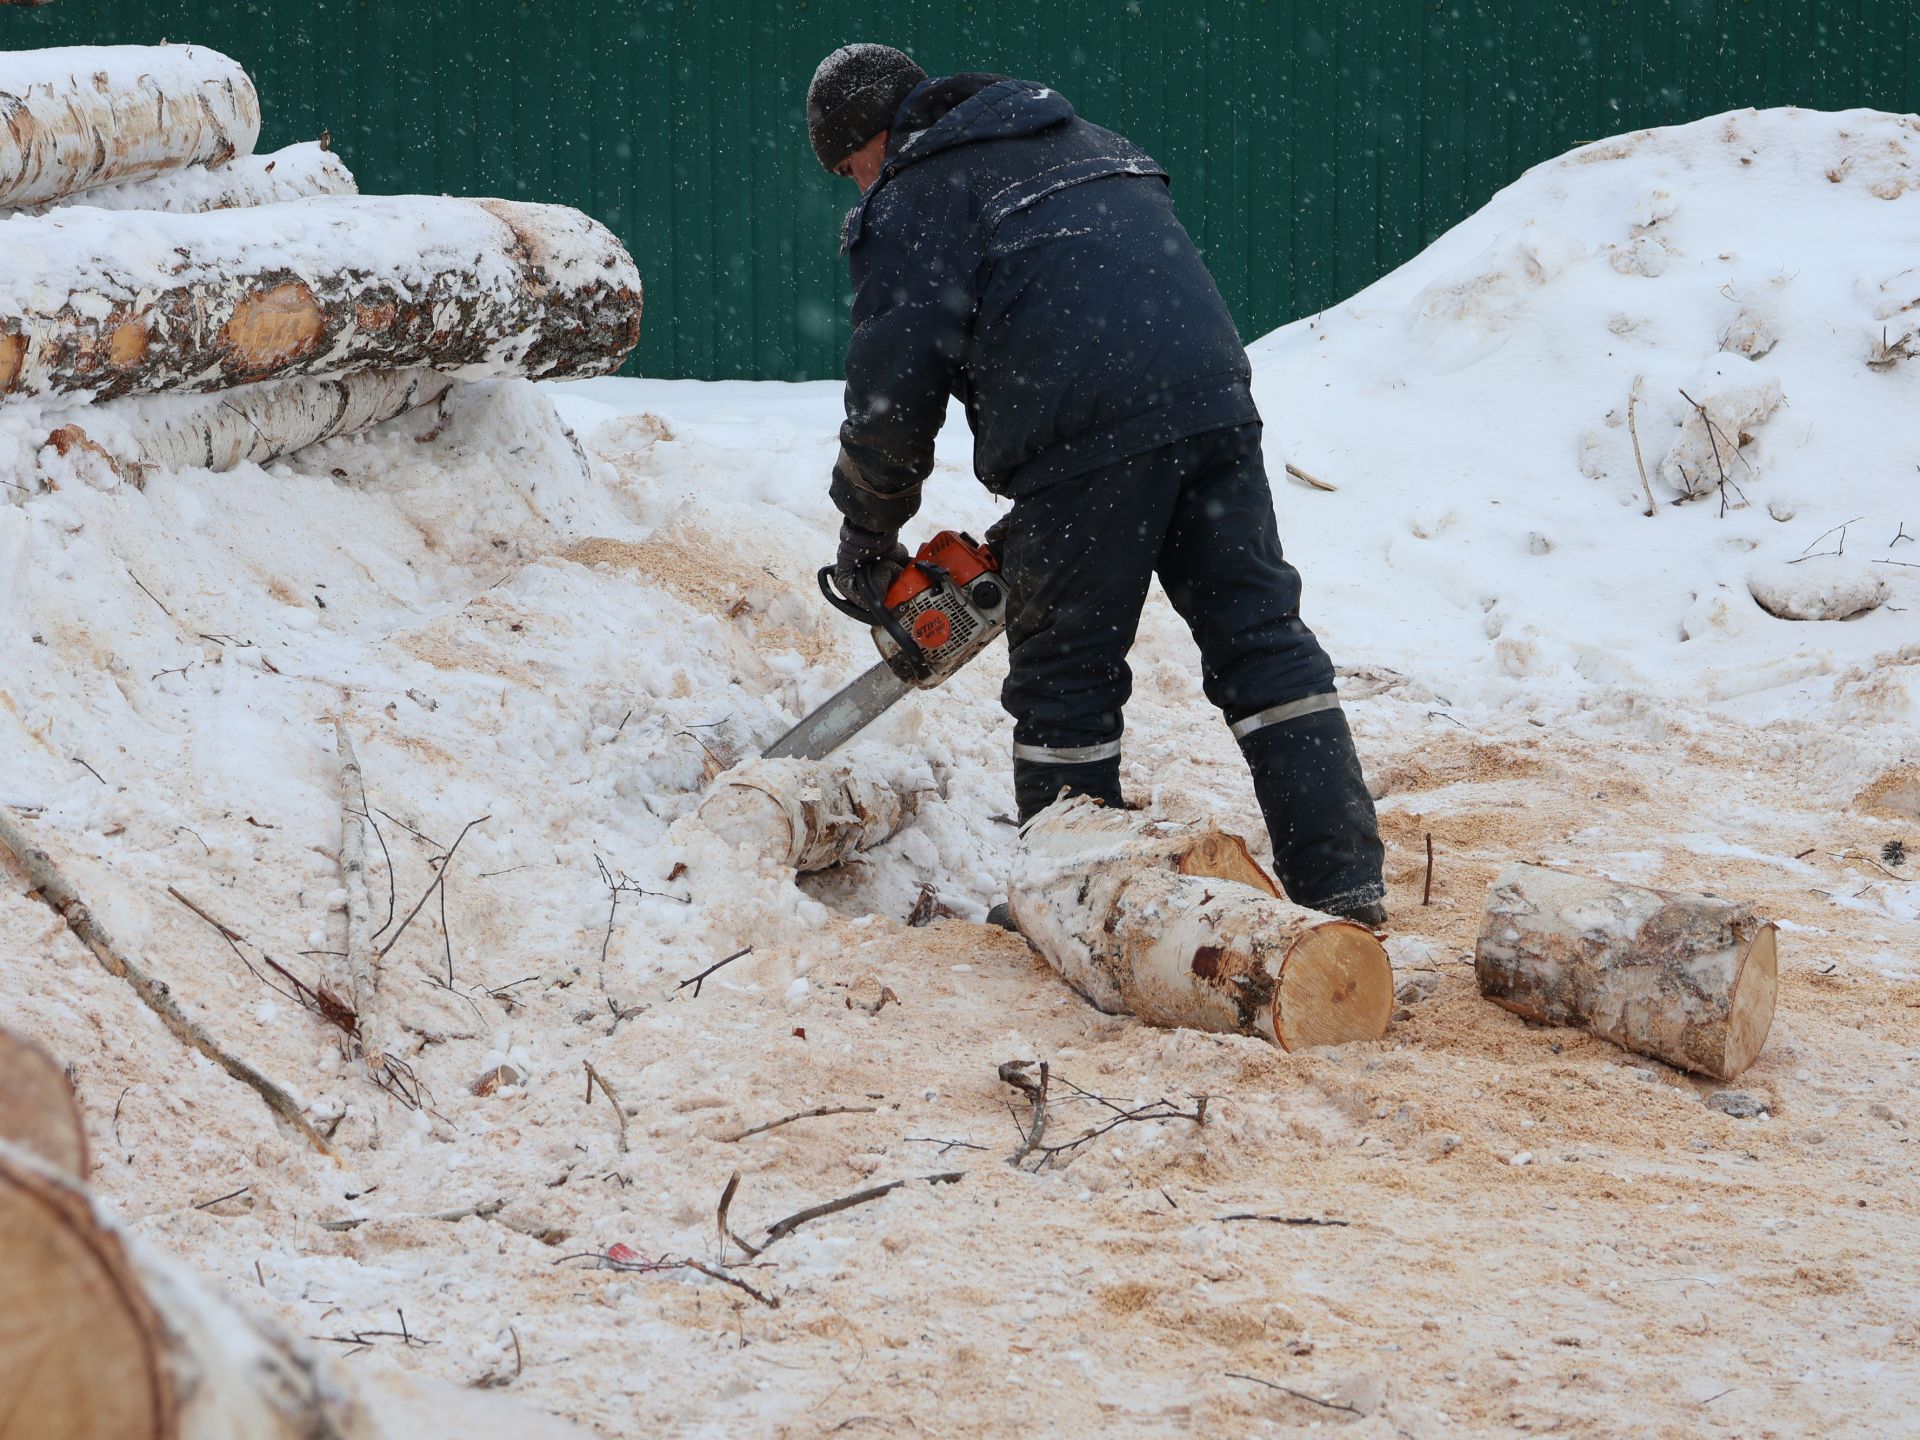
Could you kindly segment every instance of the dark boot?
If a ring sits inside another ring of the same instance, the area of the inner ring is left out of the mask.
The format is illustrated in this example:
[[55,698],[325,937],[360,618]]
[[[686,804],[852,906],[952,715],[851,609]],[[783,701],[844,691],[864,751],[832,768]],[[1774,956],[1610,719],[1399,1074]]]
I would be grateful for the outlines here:
[[1058,799],[1062,791],[1075,795],[1089,795],[1116,809],[1122,804],[1118,756],[1096,761],[1064,764],[1046,763],[1016,758],[1014,762],[1014,786],[1018,817],[1023,824]]
[[1273,845],[1275,874],[1289,898],[1297,904],[1371,925],[1384,923],[1383,851],[1372,801],[1367,790],[1345,715],[1334,707],[1254,730],[1240,741]]

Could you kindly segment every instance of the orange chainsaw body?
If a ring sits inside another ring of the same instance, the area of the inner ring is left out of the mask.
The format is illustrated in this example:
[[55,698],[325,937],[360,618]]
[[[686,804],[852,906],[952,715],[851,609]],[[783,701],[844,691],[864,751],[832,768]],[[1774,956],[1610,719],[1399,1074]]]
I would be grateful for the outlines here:
[[885,610],[919,649],[919,665],[886,625],[874,626],[873,635],[882,656],[901,677],[920,688],[930,688],[943,682],[1002,632],[1006,623],[1006,592],[997,558],[990,548],[962,532],[942,531],[927,541],[891,585],[884,599]]

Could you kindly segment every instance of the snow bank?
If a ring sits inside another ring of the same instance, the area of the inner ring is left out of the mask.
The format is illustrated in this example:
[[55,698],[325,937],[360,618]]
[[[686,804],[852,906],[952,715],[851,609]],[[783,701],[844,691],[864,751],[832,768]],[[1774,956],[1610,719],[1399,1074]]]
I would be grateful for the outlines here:
[[[1553,706],[1597,685],[1671,694],[1701,688],[1704,675],[1749,694],[1778,687],[1781,656],[1799,653],[1815,671],[1869,659],[1919,635],[1920,571],[1882,562],[1920,562],[1920,546],[1895,537],[1920,530],[1912,455],[1920,449],[1920,378],[1905,358],[1920,312],[1912,238],[1920,201],[1920,132],[1911,116],[1790,110],[1737,113],[1599,142],[1533,169],[1415,260],[1343,305],[1274,333],[1251,347],[1271,452],[1341,485],[1338,494],[1282,490],[1283,532],[1307,576],[1307,614],[1343,657],[1407,666],[1459,704]],[[1749,572],[1841,546],[1885,583],[1889,603],[1846,624],[1796,625],[1768,614],[1748,597]],[[1649,519],[1642,467],[1657,504]]]

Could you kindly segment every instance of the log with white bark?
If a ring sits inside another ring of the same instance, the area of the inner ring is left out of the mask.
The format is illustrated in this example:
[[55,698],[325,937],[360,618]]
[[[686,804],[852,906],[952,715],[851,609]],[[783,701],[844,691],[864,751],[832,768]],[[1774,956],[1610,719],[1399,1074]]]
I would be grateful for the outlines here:
[[369,368],[434,368],[465,378],[588,376],[616,370],[639,338],[641,281],[628,253],[605,226],[568,207],[437,197],[324,196],[266,206],[189,215],[105,212],[76,206],[3,223],[8,263],[0,269],[0,394],[84,393],[93,400],[160,391],[210,391],[279,376],[339,374]]
[[194,165],[150,177],[89,190],[12,212],[16,215],[40,215],[55,209],[82,206],[98,209],[190,213],[259,206],[323,195],[357,195],[358,184],[340,157],[321,142],[305,142],[264,154],[238,156],[219,165]]
[[751,761],[725,773],[716,782],[689,823],[731,845],[741,846],[800,872],[814,872],[838,865],[894,836],[911,812],[906,799],[890,786],[854,775],[850,770],[820,762],[791,759]]
[[147,471],[199,468],[223,473],[246,463],[265,464],[324,440],[353,434],[444,398],[456,382],[450,376],[426,369],[361,371],[330,378],[292,377],[207,394],[134,396],[87,406],[51,428],[45,441],[59,456],[95,457],[126,481],[142,484]]
[[219,163],[253,151],[260,127],[259,101],[251,82],[236,61],[204,46],[180,45],[73,47],[0,53],[0,206],[30,206],[89,189],[153,175],[192,164]]
[[584,1440],[582,1432],[491,1395],[399,1379],[369,1384],[248,1314],[178,1264],[138,1241],[107,1215],[80,1182],[15,1146],[0,1143],[0,1400],[17,1433],[59,1440],[403,1440],[422,1435],[459,1435],[476,1440]]
[[1759,1055],[1771,1026],[1777,986],[1776,929],[1745,904],[1709,896],[1654,890],[1527,864],[1513,864],[1495,878],[1476,945],[1476,972],[1483,995],[1531,1021],[1584,1028],[1628,1049],[1722,1080],[1741,1074]]
[[85,1127],[74,1092],[58,1062],[37,1045],[12,1031],[0,1029],[0,1142],[15,1144],[66,1174],[84,1178],[90,1167]]
[[1104,1012],[1133,1014],[1153,1024],[1259,1036],[1288,1050],[1379,1038],[1387,1031],[1395,990],[1386,951],[1367,927],[1292,905],[1237,837],[1206,827],[1175,824],[1076,797],[1052,805],[1024,828],[1009,890],[1009,909],[1021,932],[1068,983]]

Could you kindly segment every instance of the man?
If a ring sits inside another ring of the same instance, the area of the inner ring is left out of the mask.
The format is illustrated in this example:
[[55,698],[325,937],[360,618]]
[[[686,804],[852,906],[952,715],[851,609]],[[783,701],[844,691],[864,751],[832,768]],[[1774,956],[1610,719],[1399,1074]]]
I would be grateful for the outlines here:
[[1119,806],[1122,709],[1132,684],[1126,658],[1154,574],[1198,641],[1207,696],[1224,714],[1251,769],[1282,885],[1295,902],[1378,926],[1385,923],[1378,828],[1325,652],[1299,616],[1300,576],[1281,556],[1245,353],[1227,309],[1173,208],[1167,174],[1125,138],[1079,119],[1064,97],[1044,86],[984,73],[931,79],[902,51],[865,43],[836,49],[818,68],[806,102],[810,140],[821,164],[862,191],[842,233],[855,291],[844,422],[830,493],[845,518],[835,571],[844,585],[863,570],[882,588],[907,558],[898,531],[916,513],[950,394],[962,399],[974,434],[976,472],[989,489],[1015,502],[992,534],[1010,592],[1010,666],[1002,701],[1015,720],[1014,783],[1023,822],[1068,791]]

